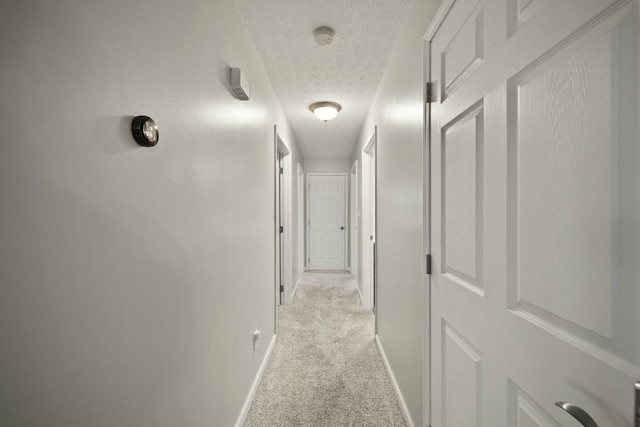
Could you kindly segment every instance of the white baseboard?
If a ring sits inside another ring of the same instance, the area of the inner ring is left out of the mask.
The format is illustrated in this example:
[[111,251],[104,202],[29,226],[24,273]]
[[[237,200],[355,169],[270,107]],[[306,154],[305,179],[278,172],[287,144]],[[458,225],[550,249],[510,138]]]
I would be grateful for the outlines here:
[[270,343],[264,358],[252,385],[246,400],[242,408],[241,412],[237,421],[234,427],[242,427],[244,424],[256,393],[267,365],[270,358],[276,342],[276,335],[274,335]]
[[376,333],[375,340],[380,353],[386,370],[389,376],[395,393],[397,398],[406,421],[409,427],[416,427],[411,416],[401,391],[392,370],[383,348],[382,344],[379,339],[378,335]]
[[298,280],[291,294],[291,301],[293,301],[293,299],[298,288],[300,283],[300,280]]
[[363,295],[357,282],[355,284],[360,301],[360,304],[363,305],[364,305],[364,300]]

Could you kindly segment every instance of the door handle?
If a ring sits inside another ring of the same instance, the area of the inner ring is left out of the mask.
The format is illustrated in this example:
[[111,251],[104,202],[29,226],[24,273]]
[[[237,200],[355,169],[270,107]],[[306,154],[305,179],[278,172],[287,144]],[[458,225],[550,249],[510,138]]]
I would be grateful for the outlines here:
[[557,402],[554,404],[564,410],[571,415],[577,420],[585,427],[598,427],[598,425],[588,413],[584,410],[578,406],[570,403],[564,402]]
[[341,225],[340,230],[344,230],[344,226],[342,226]]

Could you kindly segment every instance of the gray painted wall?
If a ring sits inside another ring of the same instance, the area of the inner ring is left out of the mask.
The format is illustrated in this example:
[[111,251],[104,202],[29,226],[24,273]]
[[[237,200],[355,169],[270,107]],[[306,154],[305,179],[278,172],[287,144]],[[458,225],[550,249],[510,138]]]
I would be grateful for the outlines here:
[[351,169],[351,165],[349,159],[345,158],[331,159],[321,159],[309,157],[310,158],[305,158],[305,173],[312,173],[314,172],[319,173],[349,173]]
[[422,282],[423,188],[422,155],[423,139],[423,36],[441,1],[417,0],[390,61],[350,161],[361,160],[362,149],[369,141],[374,131],[374,125],[378,126],[377,150],[378,178],[377,244],[378,258],[378,305],[377,310],[378,334],[416,427],[427,423],[428,398],[423,389],[423,356],[428,350],[424,337],[424,317],[428,314],[423,312],[424,295]]
[[[235,424],[274,331],[274,192],[273,125],[277,123],[282,139],[292,146],[296,144],[267,76],[231,0],[138,1],[62,1],[24,0],[5,4],[0,19],[0,201],[0,343],[0,412],[3,424],[14,426],[227,426]],[[160,143],[152,149],[136,147],[129,130],[131,116],[149,114],[160,126]],[[234,100],[226,85],[228,66],[241,66],[251,84],[251,102]],[[256,327],[264,332],[258,350],[252,350],[251,333]]]

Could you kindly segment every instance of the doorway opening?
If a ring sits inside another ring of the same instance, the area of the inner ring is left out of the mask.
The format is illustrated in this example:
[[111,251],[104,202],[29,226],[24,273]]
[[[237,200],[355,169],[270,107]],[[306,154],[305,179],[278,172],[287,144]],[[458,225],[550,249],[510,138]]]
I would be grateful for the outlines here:
[[305,175],[303,167],[299,163],[297,164],[298,180],[297,186],[298,192],[297,200],[298,204],[297,208],[298,222],[298,242],[297,246],[298,256],[298,263],[297,270],[299,274],[305,271],[307,266],[306,259],[305,230],[305,219],[306,215],[305,208]]
[[377,204],[376,199],[376,180],[377,170],[376,166],[377,126],[373,135],[363,150],[362,157],[362,225],[363,229],[361,234],[362,240],[361,248],[362,250],[362,283],[363,305],[376,311],[376,210]]
[[360,216],[358,197],[358,161],[356,160],[351,168],[350,183],[350,236],[349,234],[350,251],[349,264],[351,273],[356,282],[359,283],[358,260],[358,249],[359,245],[358,236],[358,220]]
[[284,303],[285,293],[285,288],[290,287],[290,275],[288,274],[290,261],[287,255],[289,251],[288,244],[288,235],[291,231],[286,229],[285,223],[288,223],[287,216],[291,209],[287,209],[289,197],[286,190],[286,177],[289,173],[287,164],[284,160],[290,153],[290,152],[280,137],[275,128],[274,132],[275,176],[275,304],[280,305]]

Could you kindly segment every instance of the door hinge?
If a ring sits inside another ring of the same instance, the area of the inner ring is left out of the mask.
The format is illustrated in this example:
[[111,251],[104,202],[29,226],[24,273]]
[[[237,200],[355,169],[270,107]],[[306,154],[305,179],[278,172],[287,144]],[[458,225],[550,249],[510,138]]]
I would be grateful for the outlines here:
[[431,254],[427,254],[426,257],[426,274],[429,275],[432,273],[432,258]]
[[280,285],[280,292],[283,293],[284,291],[284,286],[282,285]]
[[430,103],[435,102],[435,99],[434,86],[432,82],[427,82],[426,85],[426,97],[425,101],[426,103]]
[[279,173],[282,174],[283,174],[284,170],[282,167],[280,168],[279,169]]
[[284,227],[282,226],[279,227],[279,232],[282,233],[284,232]]

